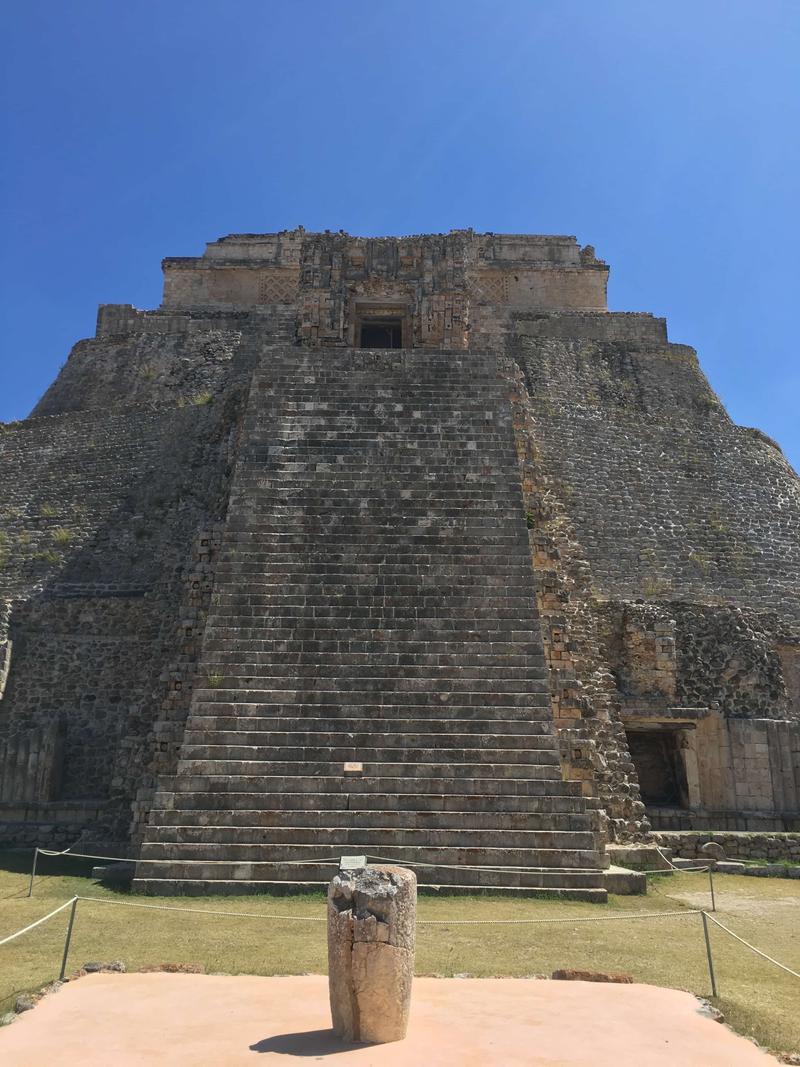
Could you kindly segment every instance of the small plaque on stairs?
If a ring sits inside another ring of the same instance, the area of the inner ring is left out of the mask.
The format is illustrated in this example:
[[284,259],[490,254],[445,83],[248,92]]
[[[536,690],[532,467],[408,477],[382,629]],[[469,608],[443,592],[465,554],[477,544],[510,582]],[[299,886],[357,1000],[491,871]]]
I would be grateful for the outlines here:
[[367,866],[367,856],[342,856],[340,860],[339,870],[361,870]]

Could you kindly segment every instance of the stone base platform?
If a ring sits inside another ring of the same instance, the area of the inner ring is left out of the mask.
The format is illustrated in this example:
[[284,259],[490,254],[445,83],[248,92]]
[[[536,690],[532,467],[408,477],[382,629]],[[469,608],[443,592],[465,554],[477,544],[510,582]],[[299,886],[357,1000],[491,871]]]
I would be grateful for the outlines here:
[[620,895],[643,895],[647,893],[647,876],[641,871],[633,870],[623,867],[612,865],[604,873],[605,889],[610,893]]
[[149,974],[93,974],[73,982],[0,1031],[0,1061],[7,1067],[38,1067],[47,1062],[66,1067],[141,1067],[189,1067],[284,1063],[293,1058],[330,1061],[338,1067],[386,1067],[422,1063],[429,1067],[484,1067],[488,1064],[534,1067],[618,1067],[622,1063],[664,1067],[765,1067],[778,1061],[704,1014],[699,1001],[687,992],[644,985],[615,985],[523,979],[416,979],[413,986],[410,1029],[405,1041],[381,1045],[345,1045],[332,1032],[325,976],[282,977],[222,976],[153,973]]

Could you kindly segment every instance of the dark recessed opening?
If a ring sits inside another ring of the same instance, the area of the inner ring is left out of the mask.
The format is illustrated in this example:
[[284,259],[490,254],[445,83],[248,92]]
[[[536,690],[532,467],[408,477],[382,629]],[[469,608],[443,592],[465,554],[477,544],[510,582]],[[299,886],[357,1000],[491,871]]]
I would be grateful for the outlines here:
[[682,762],[678,748],[678,737],[675,731],[637,731],[626,731],[630,754],[637,772],[642,800],[647,806],[662,807],[686,807],[685,787]]
[[392,318],[369,319],[362,321],[360,328],[360,347],[370,349],[402,349],[402,318]]

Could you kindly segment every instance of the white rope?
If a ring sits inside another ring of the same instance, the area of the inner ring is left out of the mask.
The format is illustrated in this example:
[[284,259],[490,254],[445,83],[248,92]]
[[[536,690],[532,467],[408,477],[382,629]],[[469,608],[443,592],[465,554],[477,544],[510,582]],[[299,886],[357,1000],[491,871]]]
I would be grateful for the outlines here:
[[[386,864],[435,869],[470,871],[495,872],[499,873],[511,871],[516,872],[546,871],[554,870],[558,868],[517,866],[507,865],[478,865],[456,864],[433,863],[394,858],[389,858],[367,855],[368,860]],[[573,872],[600,872],[600,868],[580,868],[576,867],[567,869]]]
[[765,953],[748,942],[735,933],[710,914],[706,913],[708,919],[738,941],[760,956],[778,967],[793,976],[800,979],[800,973],[794,971]]
[[[48,856],[63,856],[137,864],[154,863],[158,864],[173,863],[206,865],[255,862],[267,862],[285,866],[306,866],[339,865],[341,856],[321,859],[264,861],[254,860],[232,861],[228,860],[163,858],[159,859],[140,859],[129,857],[104,856],[69,852],[56,852],[39,848],[38,854]],[[367,855],[368,860],[395,865],[400,864],[405,866],[436,869],[494,872],[500,873],[508,871],[523,872],[535,870],[549,870],[549,868],[541,868],[505,865],[475,865],[432,863]],[[594,868],[569,868],[574,871],[599,870]],[[356,846],[348,846],[352,851]]]
[[[678,867],[665,855],[660,846],[657,843],[655,846],[656,850],[664,861],[668,864],[668,867],[675,871],[709,871],[709,865],[697,867]],[[658,870],[646,871],[642,873],[665,873],[663,869]]]
[[[258,860],[244,861],[238,861],[206,859],[180,859],[172,858],[150,859],[142,859],[130,857],[118,857],[76,853],[67,851],[63,852],[56,852],[39,848],[38,851],[40,855],[72,858],[84,858],[114,862],[130,863],[136,865],[149,863],[164,864],[170,863],[211,865],[216,864],[225,864],[245,862],[263,862]],[[292,866],[317,865],[330,865],[334,864],[338,867],[341,856],[331,858],[300,860],[289,860],[267,861],[280,865]]]
[[469,925],[516,925],[597,922],[620,920],[658,918],[701,914],[701,910],[681,910],[650,913],[635,912],[623,915],[581,916],[558,918],[514,919],[456,920],[418,920],[417,925],[442,925],[446,926]]
[[[672,870],[679,873],[687,873],[706,872],[710,869],[707,865],[702,867],[673,867]],[[639,873],[650,874],[660,874],[665,875],[671,873],[669,869],[661,868],[659,869],[646,869],[639,871]]]
[[[621,915],[589,916],[579,916],[560,918],[514,919],[444,920],[418,920],[417,924],[433,926],[492,925],[509,925],[549,923],[593,922],[647,918],[658,918],[701,914],[700,910],[681,910],[650,913],[632,913]],[[216,909],[201,909],[164,905],[153,905],[93,897],[80,896],[76,899],[85,901],[153,910],[184,912],[194,914],[230,917],[241,917],[276,920],[327,922],[327,916],[296,916],[280,914],[250,913],[235,912]]]
[[39,848],[37,850],[40,855],[55,857],[67,856],[69,858],[87,858],[97,860],[106,860],[116,862],[138,862],[129,857],[122,857],[104,856],[89,854],[83,854],[75,853],[68,849],[60,852]]
[[0,940],[0,945],[3,945],[19,937],[45,922],[60,912],[71,906],[78,897],[73,897],[46,915],[22,929]]
[[210,915],[230,917],[240,917],[296,921],[326,922],[327,918],[323,916],[299,916],[275,914],[233,912],[215,909],[201,909],[180,907],[165,905],[156,905],[139,903],[94,897],[80,896],[76,899],[84,901],[90,901],[103,904],[132,907],[149,910],[174,911],[205,915]]

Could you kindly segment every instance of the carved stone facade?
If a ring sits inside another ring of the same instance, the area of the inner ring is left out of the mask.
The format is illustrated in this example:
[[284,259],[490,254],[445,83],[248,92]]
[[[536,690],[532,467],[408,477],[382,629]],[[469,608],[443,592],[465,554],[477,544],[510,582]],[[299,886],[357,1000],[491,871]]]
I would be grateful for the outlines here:
[[603,262],[582,254],[573,238],[475,234],[471,231],[454,231],[447,235],[401,238],[364,239],[344,234],[307,234],[301,230],[279,235],[234,235],[209,245],[203,258],[165,259],[164,308],[246,307],[281,304],[297,307],[297,339],[305,345],[360,347],[359,328],[364,319],[394,317],[402,320],[402,347],[463,350],[470,348],[471,312],[474,305],[502,309],[551,309],[604,310],[608,269]]
[[32,841],[46,824],[57,841],[77,831],[120,846],[140,841],[159,780],[176,772],[217,576],[218,546],[237,515],[228,494],[246,439],[245,417],[252,381],[278,352],[354,352],[380,337],[403,352],[492,357],[512,416],[539,623],[564,776],[579,785],[606,836],[626,840],[659,829],[792,829],[800,825],[800,482],[776,445],[761,433],[733,425],[702,373],[692,349],[668,343],[664,321],[645,314],[607,311],[607,265],[571,237],[477,234],[469,230],[397,239],[296,231],[228,236],[209,245],[202,257],[165,259],[162,308],[101,307],[96,338],[81,341],[29,419],[0,427],[0,582],[0,813],[7,841]]

